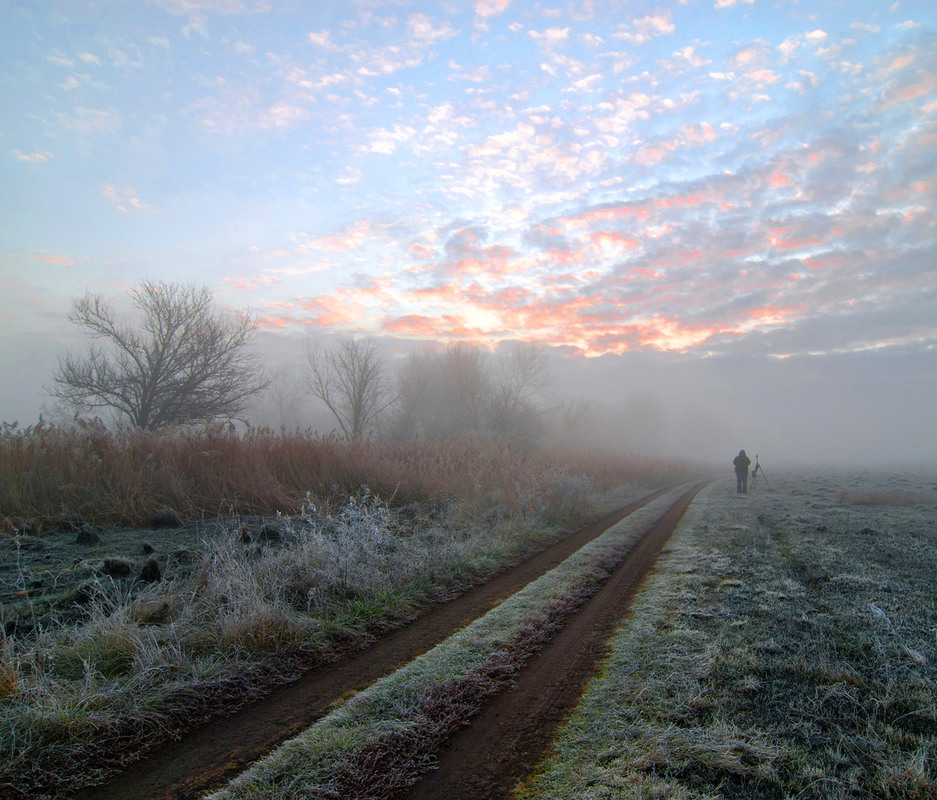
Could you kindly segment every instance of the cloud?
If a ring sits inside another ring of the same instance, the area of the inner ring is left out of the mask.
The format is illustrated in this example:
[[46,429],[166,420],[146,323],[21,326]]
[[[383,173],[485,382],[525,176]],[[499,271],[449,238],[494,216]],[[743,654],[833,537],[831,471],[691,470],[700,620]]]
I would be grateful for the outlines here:
[[476,31],[487,31],[489,28],[489,20],[503,14],[511,4],[512,0],[476,0],[474,10],[475,14],[474,23],[474,27]]
[[551,49],[556,47],[560,44],[568,41],[570,28],[551,28],[544,31],[528,31],[529,36],[535,40],[539,45],[545,49]]
[[174,15],[188,17],[188,23],[182,27],[184,35],[188,38],[195,32],[204,38],[208,38],[206,24],[210,14],[226,15],[251,14],[263,14],[270,11],[271,5],[268,0],[254,0],[250,3],[245,0],[151,0],[153,4]]
[[134,189],[119,189],[109,184],[102,187],[102,193],[114,206],[119,211],[123,213],[154,211],[153,207],[142,202]]
[[362,149],[370,152],[389,155],[394,153],[399,145],[412,141],[418,132],[414,128],[407,126],[395,125],[392,130],[382,129],[368,132],[369,144]]
[[17,160],[28,163],[44,163],[48,161],[52,158],[52,154],[44,151],[40,151],[36,150],[31,153],[25,154],[18,150],[15,149],[11,151],[11,155]]
[[73,112],[69,113],[60,112],[55,115],[61,124],[66,128],[83,136],[89,136],[95,134],[115,134],[121,130],[123,123],[121,115],[114,109],[95,109],[84,107],[76,107]]
[[307,33],[307,40],[312,44],[324,50],[333,51],[341,49],[331,41],[331,32],[327,30],[324,31]]
[[655,15],[649,15],[642,18],[633,20],[631,24],[624,23],[617,25],[617,31],[613,34],[614,38],[623,40],[637,44],[644,44],[660,36],[674,33],[676,29],[672,12],[668,10],[667,12]]
[[72,257],[64,254],[52,255],[41,253],[33,256],[34,259],[48,263],[63,266],[73,266],[75,262]]
[[56,65],[70,68],[74,67],[74,61],[60,52],[57,51],[50,54],[46,57],[48,61]]
[[475,11],[476,15],[481,17],[486,18],[503,14],[511,3],[511,0],[477,0],[475,6]]
[[456,31],[448,21],[437,27],[435,27],[431,19],[426,14],[418,13],[409,16],[407,22],[408,34],[415,41],[425,44],[431,44],[451,38],[456,35]]
[[373,240],[377,238],[384,238],[384,234],[378,230],[375,224],[368,220],[362,220],[349,227],[339,234],[315,238],[310,242],[309,246],[315,249],[336,252],[356,250]]

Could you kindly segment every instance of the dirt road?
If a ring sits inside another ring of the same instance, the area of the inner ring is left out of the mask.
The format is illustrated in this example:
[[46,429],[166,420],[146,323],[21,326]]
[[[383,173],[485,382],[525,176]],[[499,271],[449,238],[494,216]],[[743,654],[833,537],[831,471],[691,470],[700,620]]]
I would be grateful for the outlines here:
[[557,727],[578,703],[582,692],[607,652],[607,644],[624,616],[643,581],[653,568],[658,555],[693,499],[704,484],[698,484],[684,494],[640,541],[603,586],[578,612],[568,619],[564,628],[548,645],[530,660],[518,677],[516,689],[501,694],[471,720],[471,724],[454,735],[439,754],[438,769],[428,774],[411,791],[398,795],[403,800],[462,800],[496,800],[509,798],[515,783],[535,768],[551,744]]
[[161,746],[106,783],[74,793],[75,800],[182,800],[195,797],[218,786],[285,740],[324,715],[336,700],[369,684],[426,651],[556,565],[611,526],[664,493],[661,489],[571,534],[545,550],[453,600],[430,610],[412,623],[337,664],[311,670],[294,683],[280,688],[232,715],[213,720],[173,742]]

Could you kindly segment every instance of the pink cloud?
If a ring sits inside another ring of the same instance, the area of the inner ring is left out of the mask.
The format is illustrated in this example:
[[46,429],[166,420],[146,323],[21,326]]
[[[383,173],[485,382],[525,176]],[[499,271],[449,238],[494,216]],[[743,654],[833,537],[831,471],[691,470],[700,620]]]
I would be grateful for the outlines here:
[[477,0],[475,7],[475,12],[477,16],[485,18],[497,16],[503,13],[510,4],[511,0]]
[[788,186],[792,183],[789,176],[776,169],[772,174],[770,178],[770,184],[772,188],[776,188]]
[[313,246],[321,250],[337,252],[346,251],[360,248],[364,244],[374,235],[370,225],[366,220],[352,226],[342,235],[322,237],[314,241]]
[[[646,207],[634,207],[630,205],[621,205],[607,208],[593,209],[583,213],[562,218],[561,222],[568,227],[579,228],[585,227],[593,222],[621,219],[632,217],[643,220],[649,216],[650,212]],[[557,234],[561,233],[561,229],[553,229],[546,232]]]
[[691,195],[659,198],[656,202],[659,207],[668,209],[673,208],[691,207],[698,206],[706,200],[706,196],[701,193]]
[[613,253],[618,253],[638,247],[641,243],[637,240],[616,233],[604,232],[601,231],[591,234],[590,239],[595,249],[602,251],[609,251]]
[[64,255],[47,256],[45,255],[36,255],[32,257],[36,260],[43,261],[48,263],[66,266],[73,266],[74,262],[70,256]]
[[225,277],[224,281],[234,284],[232,288],[236,291],[258,291],[261,285],[267,285],[277,283],[278,279],[274,276],[262,276],[253,278],[243,277]]
[[422,260],[430,260],[436,256],[436,249],[422,245],[414,245],[407,249],[411,255]]
[[794,250],[816,245],[823,243],[824,240],[818,236],[812,236],[800,239],[788,238],[782,238],[782,233],[787,231],[782,231],[781,233],[769,236],[769,241],[770,245],[777,248],[785,250]]

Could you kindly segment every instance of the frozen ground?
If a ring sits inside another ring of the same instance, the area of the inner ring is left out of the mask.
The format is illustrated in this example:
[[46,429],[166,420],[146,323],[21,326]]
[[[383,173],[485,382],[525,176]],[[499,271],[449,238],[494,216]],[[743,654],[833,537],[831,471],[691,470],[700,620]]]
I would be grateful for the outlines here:
[[736,495],[734,476],[712,484],[693,504],[615,641],[613,653],[556,742],[557,753],[518,795],[523,798],[808,798],[840,800],[876,797],[929,799],[937,795],[937,474],[833,473],[771,474],[748,496]]

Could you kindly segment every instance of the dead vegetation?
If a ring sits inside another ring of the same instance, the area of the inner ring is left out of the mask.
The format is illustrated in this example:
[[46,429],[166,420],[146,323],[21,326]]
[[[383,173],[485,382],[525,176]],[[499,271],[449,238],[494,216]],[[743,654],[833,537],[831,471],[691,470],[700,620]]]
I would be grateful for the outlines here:
[[318,508],[330,508],[365,485],[381,497],[393,497],[396,504],[453,499],[466,506],[517,511],[551,506],[559,514],[582,497],[584,490],[602,490],[629,482],[649,484],[685,474],[687,465],[666,460],[564,449],[520,452],[482,435],[468,434],[451,439],[384,442],[364,437],[347,441],[335,434],[250,428],[240,431],[229,424],[153,431],[135,429],[111,431],[96,422],[81,422],[67,428],[41,424],[23,430],[7,424],[0,432],[0,522],[8,533],[38,533],[45,529],[70,529],[82,525],[152,527],[167,517],[187,519],[267,515],[298,509],[309,493]]

